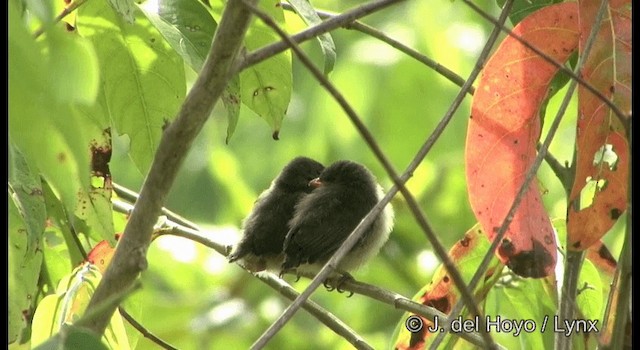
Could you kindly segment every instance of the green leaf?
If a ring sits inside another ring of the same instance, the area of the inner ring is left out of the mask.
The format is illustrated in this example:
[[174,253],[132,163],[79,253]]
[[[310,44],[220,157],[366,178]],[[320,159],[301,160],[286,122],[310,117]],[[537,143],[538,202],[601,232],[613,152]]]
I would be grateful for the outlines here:
[[[63,327],[80,319],[102,277],[97,268],[87,263],[78,267],[62,279],[58,285],[55,295],[50,295],[44,298],[39,304],[33,319],[31,346],[37,346],[41,344],[46,347],[57,338],[60,339],[59,332],[67,331]],[[110,349],[130,349],[128,340],[121,315],[117,311],[113,316],[102,338],[102,342],[108,345]]]
[[[84,261],[84,258],[77,241],[74,239],[74,235],[71,231],[72,226],[67,216],[62,202],[55,195],[47,182],[43,182],[43,191],[47,214],[53,225],[52,227],[47,227],[45,235],[45,243],[50,244],[45,251],[45,258],[48,267],[49,256],[53,251],[57,251],[62,255],[62,250],[66,250],[68,254],[67,262],[67,267],[63,271],[62,275],[66,275],[73,267],[77,266]],[[59,244],[58,240],[60,234],[64,240],[66,249],[61,249],[55,248]],[[52,282],[56,283],[63,277],[59,274],[53,274],[52,278]]]
[[[139,7],[172,47],[195,72],[199,72],[208,54],[217,26],[216,22],[204,6],[198,0],[173,1],[161,0],[156,8],[151,8],[151,1],[144,4]],[[227,144],[235,129],[239,118],[240,100],[240,91],[238,78],[234,77],[229,83],[222,95],[222,100],[227,111],[228,124],[226,140]]]
[[130,24],[134,23],[135,19],[135,5],[133,0],[108,0],[108,1],[112,8]]
[[578,280],[578,294],[576,298],[577,305],[582,314],[580,318],[589,320],[602,319],[603,306],[605,301],[605,295],[603,291],[603,284],[598,271],[591,261],[585,259],[582,266]]
[[211,15],[199,1],[195,0],[169,1],[167,0],[160,0],[157,4],[157,9],[152,7],[153,2],[148,2],[140,6],[140,8],[151,22],[173,48],[195,72],[199,72],[209,52],[213,37],[217,28],[217,24]]
[[94,72],[98,72],[98,62],[95,51],[89,41],[73,33],[64,33],[56,30],[49,33],[49,38],[51,42],[49,46],[49,53],[50,61],[55,64],[50,65],[48,71],[48,77],[51,87],[56,99],[63,103],[75,103],[89,105],[95,101],[98,92],[99,76]]
[[10,171],[9,176],[9,188],[15,203],[26,225],[27,244],[26,249],[29,254],[33,254],[38,243],[44,231],[46,216],[46,211],[40,178],[37,172],[30,168],[21,152],[13,145],[9,143],[9,167]]
[[[551,298],[546,292],[543,285],[543,280],[539,279],[523,279],[513,283],[513,285],[505,288],[500,288],[495,292],[503,294],[505,304],[498,305],[494,313],[488,312],[486,314],[493,315],[500,315],[499,310],[508,309],[514,312],[508,316],[503,314],[503,319],[511,319],[519,321],[526,320],[532,320],[536,328],[533,332],[522,331],[518,336],[522,337],[521,343],[524,349],[539,349],[552,347],[553,341],[553,330],[552,326],[553,318],[556,308],[553,304]],[[548,319],[548,323],[544,333],[541,332],[541,325],[546,316]],[[497,318],[493,316],[492,321]]]
[[111,119],[118,133],[128,135],[130,140],[130,154],[140,172],[146,174],[162,134],[162,127],[169,120],[174,118],[185,95],[184,67],[180,59],[145,17],[136,10],[135,24],[124,23],[105,1],[90,1],[78,9],[77,28],[78,33],[92,42],[97,54],[101,76],[100,103],[104,104],[100,110],[110,115],[103,119]]
[[51,338],[34,349],[41,350],[55,350],[59,349],[72,350],[105,350],[110,348],[105,346],[95,334],[85,328],[76,327],[71,325],[65,325],[65,333],[64,337],[59,334]]
[[227,133],[225,141],[228,144],[236,128],[238,121],[239,117],[241,96],[240,87],[240,83],[239,76],[235,76],[229,80],[229,82],[226,88],[221,97],[223,103],[227,111],[228,125],[227,129]]
[[[327,75],[333,70],[336,59],[336,48],[330,33],[327,33],[316,36],[324,56],[324,74]],[[320,24],[322,21],[313,7],[308,0],[288,0],[296,12],[305,23],[310,26]]]
[[9,322],[8,326],[9,344],[17,341],[20,333],[27,325],[27,318],[31,311],[32,303],[36,296],[38,278],[42,264],[42,251],[39,246],[41,233],[29,246],[30,239],[27,224],[17,204],[17,198],[8,194],[9,218],[8,234],[9,238],[8,247],[9,285]]
[[[530,14],[546,6],[561,2],[561,0],[515,0],[510,13],[509,18],[514,26],[519,22]],[[504,6],[505,0],[497,0],[496,3],[501,8]]]
[[[291,61],[291,53],[286,51],[256,65],[248,68],[240,73],[240,79],[242,102],[267,122],[273,130],[272,137],[277,140],[279,136],[279,131],[291,97],[292,80]],[[250,26],[245,39],[245,45],[248,50],[253,50],[280,40],[278,35],[272,30],[259,20],[254,20]],[[259,1],[259,7],[270,15],[279,25],[284,26],[284,14],[277,0]]]

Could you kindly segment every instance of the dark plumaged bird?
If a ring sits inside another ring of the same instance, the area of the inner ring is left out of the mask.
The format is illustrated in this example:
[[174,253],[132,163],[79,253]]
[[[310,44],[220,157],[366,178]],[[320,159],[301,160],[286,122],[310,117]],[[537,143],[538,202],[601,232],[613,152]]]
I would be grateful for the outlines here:
[[314,189],[310,185],[310,181],[318,176],[324,168],[322,164],[312,159],[304,157],[297,157],[287,164],[268,189],[263,192],[256,201],[251,213],[247,216],[243,223],[243,237],[229,256],[229,262],[233,262],[239,259],[243,259],[245,267],[254,272],[261,271],[267,269],[278,270],[283,260],[282,250],[285,237],[288,231],[288,223],[293,218],[295,204]]
[[[369,170],[360,164],[350,161],[338,161],[325,169],[317,179],[312,180],[310,184],[317,188],[299,201],[295,208],[295,214],[289,224],[290,229],[285,239],[284,246],[285,259],[282,265],[281,274],[294,269],[299,272],[317,272],[331,257],[365,216],[383,196],[382,190]],[[393,209],[389,203],[373,223],[363,234],[359,240],[339,264],[337,271],[347,277],[349,271],[356,269],[377,254],[388,238],[393,225]]]

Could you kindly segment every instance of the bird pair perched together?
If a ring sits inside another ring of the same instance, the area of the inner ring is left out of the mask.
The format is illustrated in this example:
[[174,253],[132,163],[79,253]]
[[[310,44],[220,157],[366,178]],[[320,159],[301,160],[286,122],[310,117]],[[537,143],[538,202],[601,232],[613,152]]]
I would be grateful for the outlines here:
[[[229,257],[230,263],[242,258],[248,270],[255,272],[267,269],[282,273],[294,270],[299,274],[304,272],[315,273],[327,262],[366,215],[383,196],[382,189],[369,170],[360,164],[350,161],[338,161],[326,168],[317,161],[304,157],[297,157],[290,162],[256,201],[252,211],[243,222],[244,235]],[[338,272],[345,276],[377,254],[388,238],[393,225],[393,211],[389,203],[338,265]]]

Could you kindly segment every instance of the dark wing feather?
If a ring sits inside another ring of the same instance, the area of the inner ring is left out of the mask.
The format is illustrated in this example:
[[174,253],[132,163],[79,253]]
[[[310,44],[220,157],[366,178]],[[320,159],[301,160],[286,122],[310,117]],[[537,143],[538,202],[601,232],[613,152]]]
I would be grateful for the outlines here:
[[285,261],[282,269],[290,269],[304,263],[326,262],[340,246],[361,220],[375,203],[364,203],[356,199],[357,193],[349,193],[335,190],[327,191],[317,191],[301,200],[296,208],[296,214],[290,223],[290,228],[284,243]]

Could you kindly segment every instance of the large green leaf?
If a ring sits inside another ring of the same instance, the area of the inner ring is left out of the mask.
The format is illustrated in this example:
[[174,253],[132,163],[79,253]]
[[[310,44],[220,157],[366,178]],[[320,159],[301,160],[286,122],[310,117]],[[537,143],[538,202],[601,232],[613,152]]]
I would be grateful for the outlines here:
[[77,27],[78,33],[92,42],[96,51],[101,77],[100,103],[104,104],[101,109],[95,109],[108,114],[118,132],[130,136],[130,154],[141,173],[147,172],[162,134],[162,128],[166,122],[174,118],[185,95],[184,69],[181,60],[145,17],[136,10],[135,22],[131,25],[122,20],[105,1],[90,1],[78,9]]
[[14,202],[18,209],[26,225],[27,247],[27,253],[33,254],[44,231],[46,216],[46,211],[40,177],[35,169],[30,169],[22,153],[10,144],[9,147],[10,162],[9,171],[9,186]]
[[42,263],[42,251],[39,247],[40,237],[32,241],[28,233],[29,228],[18,204],[19,200],[16,196],[8,195],[9,217],[9,240],[8,251],[9,281],[9,323],[8,327],[9,343],[16,342],[21,331],[28,326],[27,320],[31,312],[32,303],[35,298],[38,279]]
[[[272,137],[278,139],[281,126],[291,98],[292,79],[291,62],[291,53],[286,51],[256,65],[248,68],[240,73],[240,81],[242,102],[267,122],[273,130]],[[250,26],[245,39],[245,45],[248,50],[254,50],[280,40],[278,35],[260,20],[254,20]],[[284,28],[284,16],[282,8],[278,5],[278,0],[259,1],[259,7],[270,15],[280,26]]]
[[[73,33],[68,33],[57,26],[47,29],[43,40],[36,43],[17,15],[12,15],[10,22],[10,83],[9,133],[12,141],[23,154],[30,167],[37,168],[61,199],[67,211],[73,212],[81,199],[89,190],[90,167],[89,154],[90,143],[102,134],[99,125],[78,111],[95,102],[98,89],[98,64],[91,43]],[[100,207],[91,202],[84,205],[83,211],[91,232],[99,238],[113,238],[113,229],[108,220],[100,220]],[[111,217],[110,209],[103,216]]]
[[[195,72],[199,72],[209,52],[213,37],[217,28],[217,23],[203,5],[198,0],[172,1],[163,0],[158,2],[157,7],[152,7],[152,2],[147,2],[140,7],[149,19],[171,46]],[[240,104],[240,90],[238,77],[233,77],[221,97],[227,111],[228,124],[226,142],[228,143],[235,130],[238,121]]]

